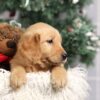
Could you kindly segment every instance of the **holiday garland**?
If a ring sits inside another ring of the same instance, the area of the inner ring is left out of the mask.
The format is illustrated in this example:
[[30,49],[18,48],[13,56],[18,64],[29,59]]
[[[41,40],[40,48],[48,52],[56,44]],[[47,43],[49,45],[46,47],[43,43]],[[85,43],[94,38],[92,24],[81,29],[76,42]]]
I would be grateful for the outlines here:
[[[76,58],[78,62],[81,62],[87,65],[89,65],[93,63],[93,59],[100,45],[100,41],[99,37],[95,34],[94,29],[94,27],[91,22],[84,14],[84,12],[83,7],[91,3],[91,0],[11,0],[13,1],[9,0],[3,1],[5,0],[0,0],[0,6],[2,6],[0,9],[0,11],[1,13],[7,10],[8,10],[10,14],[9,15],[11,19],[6,19],[2,20],[1,18],[1,21],[8,21],[12,19],[16,19],[19,23],[21,23],[23,27],[26,27],[30,25],[40,21],[45,22],[57,28],[60,32],[63,38],[63,45],[68,54],[68,63],[69,65],[73,65],[74,62],[76,62]],[[18,12],[18,16],[17,19],[15,18],[16,14],[16,12]]]

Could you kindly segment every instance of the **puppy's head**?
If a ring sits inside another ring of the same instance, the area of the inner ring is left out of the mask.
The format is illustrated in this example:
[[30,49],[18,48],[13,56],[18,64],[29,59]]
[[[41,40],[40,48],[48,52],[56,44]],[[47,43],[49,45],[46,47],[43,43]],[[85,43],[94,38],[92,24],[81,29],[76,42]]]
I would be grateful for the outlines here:
[[21,46],[19,46],[21,50],[24,50],[22,51],[27,57],[27,58],[31,60],[35,63],[40,63],[48,65],[54,65],[62,63],[64,63],[66,60],[67,55],[61,44],[62,42],[62,41],[61,37],[59,33],[56,29],[49,25],[44,23],[38,23],[36,24],[35,24],[29,27],[25,33],[22,37],[21,41],[19,42]]

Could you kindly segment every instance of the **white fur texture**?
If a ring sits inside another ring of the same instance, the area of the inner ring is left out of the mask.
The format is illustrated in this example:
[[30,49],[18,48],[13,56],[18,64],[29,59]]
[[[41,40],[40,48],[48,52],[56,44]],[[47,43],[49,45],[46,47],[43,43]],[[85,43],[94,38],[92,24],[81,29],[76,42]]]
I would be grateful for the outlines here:
[[10,72],[6,71],[2,69],[0,69],[0,100],[85,100],[85,99],[88,95],[89,86],[87,82],[86,75],[87,74],[85,70],[82,68],[77,67],[77,68],[68,69],[68,83],[65,88],[64,88],[61,90],[55,91],[52,87],[50,80],[50,73],[49,71],[47,72],[32,73],[28,73],[27,76],[27,81],[26,85],[22,87],[22,88],[17,91],[12,90],[12,88],[10,86],[9,80]]

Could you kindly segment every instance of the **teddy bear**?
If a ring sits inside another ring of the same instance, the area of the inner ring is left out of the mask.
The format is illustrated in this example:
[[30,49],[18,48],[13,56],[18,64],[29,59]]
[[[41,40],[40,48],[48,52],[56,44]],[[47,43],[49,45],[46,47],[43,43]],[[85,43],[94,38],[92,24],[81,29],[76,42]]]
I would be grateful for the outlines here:
[[22,28],[15,26],[9,25],[11,24],[4,23],[0,23],[0,68],[3,68],[7,70],[10,70],[10,66],[9,62],[13,57],[16,52],[17,48],[17,45],[18,41],[23,33],[24,32]]

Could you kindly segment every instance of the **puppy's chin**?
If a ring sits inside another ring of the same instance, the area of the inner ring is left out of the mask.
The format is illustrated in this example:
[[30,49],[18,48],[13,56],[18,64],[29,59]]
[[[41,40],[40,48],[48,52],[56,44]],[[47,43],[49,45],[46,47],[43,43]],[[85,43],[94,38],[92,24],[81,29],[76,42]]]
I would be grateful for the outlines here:
[[56,66],[61,64],[65,64],[67,60],[67,59],[62,61],[62,60],[57,61],[51,60],[48,58],[46,58],[47,61],[50,66]]
[[64,64],[67,62],[67,59],[66,59],[61,62]]

